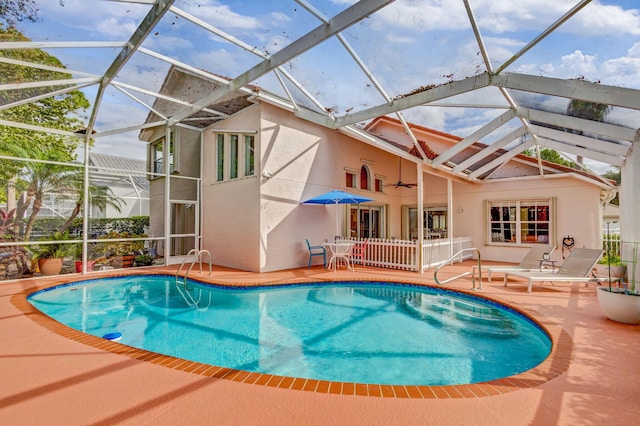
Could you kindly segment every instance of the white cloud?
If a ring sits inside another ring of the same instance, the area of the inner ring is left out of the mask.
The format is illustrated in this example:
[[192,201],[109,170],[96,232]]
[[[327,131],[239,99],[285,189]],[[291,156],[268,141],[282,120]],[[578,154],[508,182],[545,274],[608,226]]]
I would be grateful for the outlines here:
[[576,78],[583,76],[590,80],[593,80],[593,76],[597,73],[596,63],[598,59],[596,55],[587,55],[578,50],[570,54],[562,56],[562,63],[560,66],[561,70],[568,75],[572,75]]
[[204,21],[214,26],[227,30],[239,30],[248,31],[263,27],[262,21],[255,17],[251,16],[244,16],[233,11],[229,6],[221,4],[217,1],[213,0],[199,0],[199,1],[186,3],[183,7],[184,10]]

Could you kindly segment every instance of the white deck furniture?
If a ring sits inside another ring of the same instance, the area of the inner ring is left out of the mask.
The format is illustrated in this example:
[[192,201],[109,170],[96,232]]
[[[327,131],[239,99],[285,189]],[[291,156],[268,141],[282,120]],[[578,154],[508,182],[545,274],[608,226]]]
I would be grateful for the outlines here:
[[598,283],[609,280],[607,278],[597,277],[591,272],[604,250],[596,249],[574,248],[561,266],[554,272],[526,271],[519,271],[505,272],[504,279],[504,285],[506,288],[509,277],[514,277],[525,278],[527,281],[527,290],[530,294],[532,290],[532,283],[535,281],[542,282],[547,281],[552,282],[594,282]]
[[[550,254],[554,249],[554,247],[547,245],[533,245],[529,251],[518,265],[511,266],[507,265],[493,265],[495,266],[487,265],[488,266],[483,265],[482,270],[487,272],[487,279],[490,283],[492,272],[506,272],[529,271],[539,270],[541,265],[540,260],[542,260],[544,254]],[[474,277],[476,274],[477,266],[473,266],[472,272]]]
[[327,268],[331,268],[333,266],[335,272],[337,268],[338,262],[344,262],[348,269],[353,269],[351,262],[351,253],[355,242],[348,240],[338,240],[334,242],[327,242],[322,244],[328,248],[331,256],[327,266]]

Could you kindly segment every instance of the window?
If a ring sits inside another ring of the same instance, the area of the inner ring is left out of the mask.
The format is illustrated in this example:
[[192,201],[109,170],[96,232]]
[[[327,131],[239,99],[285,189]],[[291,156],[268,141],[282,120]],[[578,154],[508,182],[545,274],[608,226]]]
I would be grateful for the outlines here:
[[371,189],[369,176],[369,172],[368,168],[364,165],[361,167],[360,174],[360,188],[362,189],[369,190]]
[[[164,138],[161,139],[151,144],[151,163],[152,167],[151,172],[159,175],[163,173],[163,157],[162,152],[163,148]],[[153,177],[159,177],[154,175]]]
[[356,176],[357,178],[356,173],[354,173],[347,171],[345,176],[346,178],[345,186],[348,188],[356,188],[356,183],[357,181]]
[[216,141],[216,162],[217,168],[216,181],[224,181],[224,134],[218,134]]
[[254,149],[255,140],[254,136],[250,135],[244,135],[244,176],[251,176],[255,174],[255,170]]
[[[160,175],[164,174],[164,156],[163,154],[165,137],[164,137],[154,142],[150,145],[150,162],[151,172],[154,173],[153,177],[160,177]],[[170,173],[177,172],[177,155],[178,150],[177,143],[177,134],[174,128],[169,131],[169,154],[167,159]]]
[[229,145],[230,147],[230,179],[234,179],[238,177],[238,148],[239,150],[238,135],[233,133],[230,137]]
[[255,135],[232,133],[218,133],[215,140],[216,146],[216,181],[234,180],[240,177],[255,176]]
[[[447,206],[425,206],[423,209],[423,223],[424,239],[448,238],[447,223]],[[403,238],[407,238],[415,241],[418,237],[418,211],[417,207],[403,207],[403,219],[408,225],[408,230],[403,228]]]
[[385,238],[385,206],[357,205],[349,205],[349,234],[351,237],[364,238]]
[[540,200],[504,201],[487,201],[488,217],[488,243],[527,244],[547,244],[552,241],[553,221],[553,199],[544,199]]
[[383,192],[383,186],[384,188],[383,180],[381,179],[375,179],[375,191],[378,192]]

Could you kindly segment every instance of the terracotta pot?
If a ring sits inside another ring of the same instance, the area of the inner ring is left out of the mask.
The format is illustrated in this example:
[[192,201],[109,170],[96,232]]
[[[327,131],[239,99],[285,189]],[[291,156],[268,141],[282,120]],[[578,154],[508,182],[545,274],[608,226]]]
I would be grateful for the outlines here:
[[122,256],[114,256],[111,260],[110,264],[116,268],[127,268],[132,267],[135,259],[135,255],[126,255]]
[[[91,261],[87,261],[87,271],[94,271],[94,266],[96,262],[95,260],[89,260]],[[81,273],[82,271],[82,261],[76,261],[75,264],[75,270],[77,273]]]
[[50,258],[48,259],[38,259],[38,267],[41,275],[45,276],[56,275],[60,273],[62,269],[63,263],[63,258]]
[[634,295],[617,292],[615,288],[611,291],[606,287],[598,287],[597,295],[600,306],[608,318],[614,321],[627,324],[640,324],[640,295]]

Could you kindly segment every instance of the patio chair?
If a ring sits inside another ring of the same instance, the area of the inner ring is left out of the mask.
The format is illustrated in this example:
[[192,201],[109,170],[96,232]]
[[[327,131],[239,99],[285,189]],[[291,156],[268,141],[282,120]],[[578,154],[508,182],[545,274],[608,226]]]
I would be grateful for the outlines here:
[[[529,271],[534,271],[539,269],[541,265],[541,260],[543,260],[543,255],[546,253],[550,254],[554,249],[554,247],[547,245],[533,245],[530,249],[521,262],[517,265],[486,265],[488,266],[482,265],[482,270],[487,272],[487,279],[490,283],[492,272],[506,272]],[[474,277],[476,273],[477,266],[473,266],[472,271]]]
[[592,272],[593,268],[603,252],[603,250],[597,249],[575,248],[569,255],[561,266],[555,272],[525,271],[519,271],[505,272],[504,279],[504,285],[506,288],[509,277],[518,277],[527,279],[527,290],[530,294],[532,290],[532,283],[535,281],[541,282],[548,281],[553,283],[554,281],[567,282],[583,282],[587,283],[592,282],[600,283],[608,280],[608,278],[596,277]]
[[359,259],[359,261],[363,267],[364,268],[366,267],[365,262],[366,251],[368,243],[368,239],[364,239],[366,240],[361,244],[355,244],[352,249],[351,254],[352,259],[355,258],[355,259]]
[[307,238],[305,240],[309,251],[309,255],[308,268],[310,268],[312,261],[313,257],[316,256],[322,256],[323,260],[323,265],[326,269],[326,248],[320,245],[312,246]]

